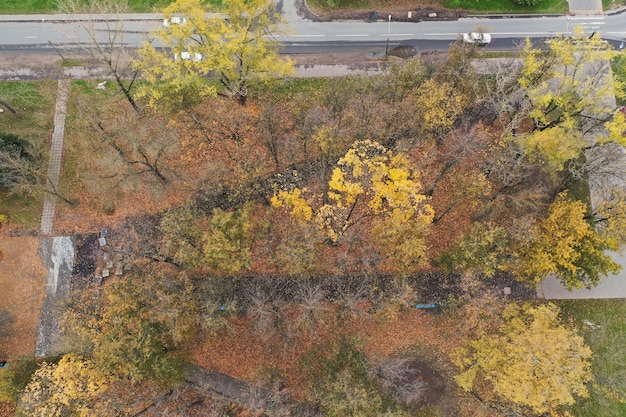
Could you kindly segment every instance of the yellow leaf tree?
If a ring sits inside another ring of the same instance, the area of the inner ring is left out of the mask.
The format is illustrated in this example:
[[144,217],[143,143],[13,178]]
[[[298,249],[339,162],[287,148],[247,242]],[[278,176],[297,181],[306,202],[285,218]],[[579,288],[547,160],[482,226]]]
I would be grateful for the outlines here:
[[523,64],[518,82],[525,95],[525,102],[522,106],[535,124],[532,132],[520,135],[520,141],[529,154],[535,153],[547,159],[547,163],[558,170],[562,169],[565,161],[580,156],[585,148],[595,145],[581,139],[589,133],[598,136],[594,131],[605,126],[611,133],[606,137],[593,138],[600,142],[615,141],[624,144],[626,138],[612,132],[623,132],[626,128],[624,121],[613,109],[614,103],[606,98],[625,95],[620,79],[612,77],[610,63],[619,53],[598,35],[587,36],[582,28],[576,27],[571,38],[561,35],[554,38],[549,42],[547,51],[534,47],[528,40],[522,52]]
[[67,354],[56,364],[44,362],[41,366],[33,375],[31,381],[24,390],[19,401],[19,409],[24,415],[45,417],[54,416],[90,416],[98,413],[99,406],[104,405],[99,400],[99,396],[107,390],[108,382],[104,374],[97,369],[90,360],[75,354]]
[[251,268],[251,247],[255,237],[255,224],[252,219],[251,206],[247,205],[239,209],[231,212],[225,212],[219,209],[214,209],[213,216],[207,229],[203,235],[204,244],[203,246],[204,262],[215,271],[230,273],[236,273]]
[[612,240],[620,247],[626,243],[626,192],[623,188],[617,187],[610,190],[609,197],[600,202],[595,209],[593,214],[593,218],[595,225],[598,229],[599,233],[605,238]]
[[461,114],[464,109],[466,99],[453,83],[449,82],[443,82],[432,78],[425,81],[417,90],[417,96],[416,101],[417,107],[415,115],[420,125],[421,131],[438,137],[448,132],[453,127],[457,117]]
[[[217,92],[235,98],[243,105],[246,101],[250,79],[262,80],[293,74],[293,63],[279,56],[278,43],[274,37],[281,23],[281,17],[275,10],[274,2],[270,0],[223,0],[221,14],[209,14],[201,0],[177,0],[164,10],[164,18],[181,17],[186,19],[179,24],[171,23],[154,34],[166,51],[158,52],[151,44],[145,44],[140,52],[141,58],[137,64],[143,75],[151,84],[143,90],[143,95],[148,96],[153,104],[171,94],[177,94],[182,101]],[[200,80],[207,76],[214,76],[220,83],[220,90],[214,90]],[[188,53],[190,59],[183,59],[183,53]]]
[[622,268],[605,253],[606,250],[618,250],[615,239],[600,236],[592,227],[586,219],[587,208],[582,202],[569,199],[566,193],[561,193],[550,207],[546,218],[540,221],[528,240],[521,244],[518,252],[519,262],[516,268],[518,273],[530,283],[538,283],[545,275],[556,274],[567,288],[590,288],[597,285],[602,275],[618,272]]
[[590,366],[591,350],[586,346],[582,337],[562,324],[559,318],[559,308],[550,303],[536,307],[511,305],[504,312],[505,322],[496,332],[485,334],[476,340],[470,341],[467,346],[459,351],[458,363],[462,372],[455,378],[463,389],[477,393],[484,400],[497,402],[542,415],[549,413],[556,414],[561,406],[574,404],[577,397],[587,397],[588,393],[586,385],[592,378]]
[[375,242],[380,252],[391,262],[396,262],[402,268],[425,260],[425,250],[424,239],[434,214],[426,196],[421,193],[421,185],[418,175],[411,170],[405,156],[399,153],[395,154],[376,142],[366,140],[355,142],[351,148],[337,163],[328,182],[328,190],[325,204],[315,210],[299,189],[279,192],[272,200],[274,207],[287,206],[293,216],[303,221],[315,221],[322,232],[334,245],[342,242],[348,231],[367,221],[372,225],[371,240]]

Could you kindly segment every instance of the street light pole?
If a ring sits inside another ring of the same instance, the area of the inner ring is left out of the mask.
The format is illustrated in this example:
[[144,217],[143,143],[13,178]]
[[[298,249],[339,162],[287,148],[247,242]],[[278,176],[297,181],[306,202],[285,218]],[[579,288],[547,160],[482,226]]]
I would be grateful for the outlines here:
[[388,15],[388,34],[386,43],[386,47],[385,58],[387,58],[388,54],[389,38],[390,34],[391,20],[392,16],[390,15]]

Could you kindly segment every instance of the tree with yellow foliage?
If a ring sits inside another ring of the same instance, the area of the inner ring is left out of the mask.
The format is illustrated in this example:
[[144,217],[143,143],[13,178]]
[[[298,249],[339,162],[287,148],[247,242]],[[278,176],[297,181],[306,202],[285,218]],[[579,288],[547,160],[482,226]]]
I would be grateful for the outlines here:
[[626,191],[620,187],[616,187],[610,190],[609,197],[600,202],[595,209],[593,215],[593,221],[601,236],[615,241],[620,247],[626,244]]
[[373,224],[371,238],[388,260],[398,262],[398,267],[402,268],[425,260],[425,251],[424,238],[432,221],[434,213],[425,195],[421,194],[421,184],[417,174],[411,170],[405,156],[400,153],[395,154],[376,142],[366,140],[355,142],[348,152],[337,163],[328,182],[328,191],[326,195],[326,203],[315,210],[303,195],[303,190],[279,191],[272,199],[272,203],[275,208],[286,206],[294,217],[304,222],[315,221],[323,234],[335,245],[344,240],[348,231],[365,221],[369,221]]
[[101,415],[97,412],[104,404],[99,400],[99,396],[107,390],[108,382],[105,374],[98,370],[90,360],[75,354],[65,354],[57,364],[44,362],[33,375],[31,381],[25,388],[20,398],[19,405],[19,411],[25,415],[46,417],[53,416],[84,416]]
[[605,251],[618,249],[616,241],[609,237],[601,237],[586,219],[587,207],[581,202],[568,198],[567,193],[561,193],[549,208],[547,217],[539,222],[529,239],[523,242],[518,249],[518,261],[514,269],[526,280],[530,283],[535,284],[549,274],[556,274],[565,286],[569,289],[586,287],[590,288],[598,284],[601,276],[618,272],[622,268],[613,261]]
[[247,270],[251,267],[251,247],[255,237],[255,224],[251,218],[251,205],[246,205],[241,208],[231,212],[225,212],[219,209],[214,209],[213,215],[208,226],[203,235],[203,262],[216,271],[228,273],[235,273]]
[[538,307],[512,305],[504,310],[503,317],[505,321],[496,332],[484,334],[475,340],[469,341],[466,346],[458,351],[457,363],[462,371],[455,379],[463,389],[473,392],[486,402],[512,406],[520,411],[529,411],[534,414],[558,416],[560,407],[574,404],[577,397],[583,398],[588,396],[586,384],[592,379],[590,358],[593,352],[584,344],[584,339],[573,330],[562,324],[559,318],[559,308],[553,304],[549,303]]
[[[528,40],[522,52],[523,63],[518,82],[525,95],[523,106],[527,115],[535,123],[532,132],[520,135],[518,139],[529,154],[545,160],[547,164],[558,171],[563,169],[565,162],[577,158],[587,147],[595,145],[582,139],[591,133],[598,142],[614,141],[622,144],[626,143],[626,138],[621,134],[626,128],[626,124],[613,109],[614,104],[606,98],[615,96],[624,97],[624,90],[619,79],[612,76],[609,62],[619,54],[597,34],[587,37],[582,28],[576,27],[571,37],[560,35],[550,40],[547,51],[534,47]],[[611,133],[607,137],[593,132],[604,127]],[[610,132],[619,132],[618,136]]]
[[450,82],[441,82],[431,77],[423,83],[417,90],[417,96],[416,100],[417,108],[415,115],[419,123],[421,132],[432,134],[436,137],[443,135],[452,129],[456,120],[461,114],[464,109],[466,99],[460,91]]
[[[236,98],[241,105],[246,103],[249,81],[253,79],[263,80],[293,74],[293,63],[279,56],[278,43],[273,36],[277,33],[281,20],[272,0],[223,0],[221,13],[209,15],[205,6],[200,0],[177,0],[164,10],[164,18],[181,17],[185,19],[179,24],[172,23],[156,32],[155,36],[166,50],[159,52],[150,44],[145,44],[140,51],[140,58],[136,67],[142,70],[142,75],[149,83],[141,92],[153,106],[162,101],[178,100],[181,106],[188,106],[201,97],[213,95],[218,93]],[[206,84],[202,78],[213,75],[219,82],[221,87],[217,89]]]

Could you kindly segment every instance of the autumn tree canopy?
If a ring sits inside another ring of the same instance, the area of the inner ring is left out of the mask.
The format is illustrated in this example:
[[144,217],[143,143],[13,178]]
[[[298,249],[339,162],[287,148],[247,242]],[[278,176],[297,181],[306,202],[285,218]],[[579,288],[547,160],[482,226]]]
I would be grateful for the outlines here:
[[573,404],[577,397],[587,397],[588,393],[586,385],[592,378],[590,366],[591,350],[584,344],[584,339],[573,330],[562,324],[559,318],[559,308],[552,303],[533,307],[526,305],[522,307],[512,305],[503,312],[505,322],[496,332],[485,334],[477,339],[469,342],[467,346],[460,351],[459,365],[462,371],[456,378],[460,386],[466,390],[478,392],[484,399],[491,398],[498,402],[512,405],[541,415],[558,410],[560,406]]
[[[226,0],[222,2],[221,13],[209,15],[205,5],[199,0],[178,0],[164,10],[164,18],[181,17],[186,19],[179,24],[172,23],[156,32],[155,36],[166,50],[159,53],[152,44],[145,44],[141,50],[137,67],[142,70],[143,77],[150,83],[140,94],[148,97],[150,104],[154,106],[159,102],[174,103],[184,108],[207,96],[217,93],[233,97],[242,104],[246,103],[249,81],[253,79],[262,80],[291,74],[293,70],[292,62],[278,55],[278,43],[272,35],[277,34],[281,20],[272,0]],[[219,81],[220,87],[216,88],[205,83],[202,77],[213,76]],[[190,59],[183,58],[183,53],[189,54]]]
[[305,222],[314,221],[332,243],[337,244],[345,239],[347,233],[361,224],[368,221],[378,233],[374,233],[372,236],[386,256],[397,261],[403,266],[425,261],[424,237],[433,217],[433,211],[426,196],[421,193],[421,185],[418,174],[411,169],[405,156],[400,153],[395,154],[376,142],[366,140],[355,142],[345,155],[337,163],[328,182],[328,191],[324,199],[325,203],[315,209],[312,204],[315,198],[305,199],[302,190],[297,188],[290,191],[280,191],[272,199],[272,203],[275,208],[286,206],[293,216]]
[[587,134],[591,134],[594,140],[602,142],[609,140],[624,144],[625,138],[621,135],[599,135],[597,129],[606,126],[610,132],[615,131],[623,132],[626,127],[623,118],[616,117],[611,101],[606,99],[615,95],[622,96],[624,92],[619,78],[611,77],[610,61],[619,53],[597,34],[590,37],[585,34],[582,28],[576,27],[571,37],[559,35],[549,41],[547,51],[534,47],[528,40],[522,52],[523,64],[518,80],[525,96],[523,107],[525,114],[532,119],[534,126],[532,131],[519,137],[527,152],[538,156],[554,169],[561,170],[566,162],[579,156],[585,148],[594,145],[585,139]]
[[19,403],[19,412],[32,416],[70,416],[87,417],[96,413],[101,414],[107,405],[99,401],[99,396],[107,390],[109,382],[105,374],[96,368],[91,360],[72,353],[63,356],[58,363],[51,363],[43,362],[33,375],[31,381],[26,387],[21,395]]
[[598,233],[585,218],[586,212],[586,207],[582,202],[569,199],[567,194],[560,194],[549,209],[548,216],[539,222],[530,239],[522,243],[518,253],[519,259],[518,272],[531,283],[537,283],[548,274],[556,274],[567,288],[590,288],[598,284],[600,277],[621,270],[620,266],[613,261],[605,251],[618,249],[614,239],[602,237]]

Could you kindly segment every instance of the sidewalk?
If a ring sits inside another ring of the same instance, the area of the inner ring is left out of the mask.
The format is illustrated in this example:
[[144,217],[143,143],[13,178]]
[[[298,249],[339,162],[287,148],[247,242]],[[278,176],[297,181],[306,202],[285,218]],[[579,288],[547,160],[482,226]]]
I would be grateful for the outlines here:
[[74,238],[69,236],[60,237],[45,237],[40,239],[38,253],[44,265],[48,270],[46,285],[46,296],[41,311],[41,317],[37,337],[35,357],[44,357],[56,353],[60,347],[60,327],[63,311],[59,308],[64,307],[64,303],[70,295],[71,278],[74,261]]
[[[51,191],[58,190],[62,161],[67,99],[70,86],[70,81],[66,79],[58,80],[58,92],[54,117],[54,127],[47,176],[48,182],[47,186],[51,187]],[[40,230],[43,235],[50,235],[52,229],[57,197],[54,193],[48,192],[45,196],[42,212],[42,216]]]
[[[626,189],[626,150],[617,143],[610,143],[602,146],[589,148],[585,154],[588,163],[596,167],[589,175],[589,186],[591,205],[595,208],[603,202],[611,199],[611,192],[613,188]],[[609,252],[614,261],[624,268],[616,275],[611,275],[601,278],[599,284],[591,289],[581,289],[569,291],[553,276],[545,278],[539,285],[537,289],[538,297],[550,299],[579,299],[602,298],[626,298],[626,248],[622,248],[621,253]],[[600,104],[606,111],[608,116],[617,106],[615,97],[612,93],[606,95]],[[599,126],[587,133],[585,140],[589,143],[594,143],[598,137],[606,136],[606,131],[603,126]],[[612,82],[612,75],[609,64],[605,63],[602,79],[596,81],[600,83]],[[593,72],[593,66],[589,66]]]
[[570,14],[575,15],[600,15],[604,14],[602,4],[602,0],[568,0],[569,10]]
[[99,20],[106,21],[116,20],[133,21],[151,20],[160,21],[164,18],[162,13],[129,13],[117,15],[117,19],[115,19],[109,15],[68,14],[43,14],[21,15],[0,15],[0,22],[40,22],[44,21],[53,22],[57,21],[61,22],[74,21]]

